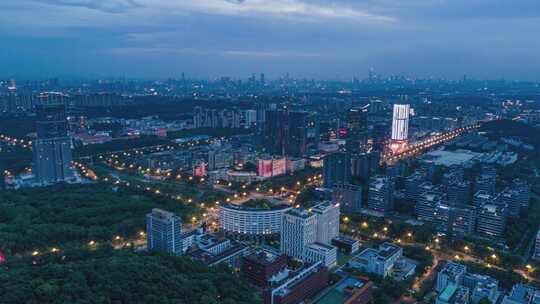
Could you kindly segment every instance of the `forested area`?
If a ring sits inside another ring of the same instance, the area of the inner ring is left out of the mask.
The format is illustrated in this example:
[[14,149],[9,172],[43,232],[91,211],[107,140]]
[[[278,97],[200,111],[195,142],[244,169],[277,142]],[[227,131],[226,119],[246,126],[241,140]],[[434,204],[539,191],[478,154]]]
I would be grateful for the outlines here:
[[226,266],[210,268],[186,258],[144,253],[135,253],[125,250],[115,250],[105,245],[95,250],[76,249],[58,253],[53,253],[36,257],[29,257],[12,260],[0,266],[0,303],[131,303],[217,304],[256,304],[260,302],[252,290],[238,280]]
[[144,194],[133,189],[121,188],[115,188],[101,184],[88,184],[86,185],[59,185],[52,187],[25,189],[14,191],[0,191],[0,250],[11,253],[33,250],[37,248],[57,246],[67,243],[92,240],[110,240],[117,235],[130,237],[144,229],[145,214],[157,207],[177,213],[187,219],[199,211],[196,205],[185,205],[179,201],[156,195]]

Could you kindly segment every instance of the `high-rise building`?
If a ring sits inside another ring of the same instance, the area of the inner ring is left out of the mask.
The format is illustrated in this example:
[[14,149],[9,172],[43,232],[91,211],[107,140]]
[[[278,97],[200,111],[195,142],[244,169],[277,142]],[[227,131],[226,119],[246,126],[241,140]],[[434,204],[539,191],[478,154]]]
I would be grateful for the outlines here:
[[419,195],[415,205],[415,211],[416,215],[419,220],[429,222],[433,222],[436,214],[436,210],[439,205],[444,205],[444,199],[442,193],[437,192],[433,191],[428,191],[430,192],[425,192]]
[[281,232],[281,252],[298,259],[303,259],[307,245],[315,242],[317,238],[317,215],[306,210],[292,209],[285,213],[282,219]]
[[533,258],[537,260],[540,260],[540,228],[539,231],[537,233],[535,241],[535,249]]
[[450,221],[449,226],[450,232],[452,236],[457,238],[461,238],[472,235],[474,232],[476,220],[476,211],[474,207],[450,207]]
[[448,204],[451,206],[464,206],[468,205],[470,192],[471,187],[469,182],[465,181],[452,181],[447,185],[446,189]]
[[339,184],[345,184],[350,182],[351,178],[351,163],[350,154],[345,152],[337,152],[328,155],[324,157],[323,164],[323,179],[324,187],[330,189]]
[[347,113],[347,124],[348,134],[346,142],[347,151],[353,153],[361,152],[367,150],[368,135],[369,137],[368,126],[368,109],[365,107],[361,108],[351,108]]
[[522,209],[526,210],[527,209],[529,205],[530,195],[530,186],[526,181],[518,179],[514,179],[512,185],[511,184],[511,189],[517,193],[517,198],[521,203],[521,205]]
[[359,213],[362,208],[362,187],[357,185],[347,184],[338,184],[333,187],[332,196],[332,201],[339,203],[341,211],[345,213]]
[[330,245],[332,240],[333,239],[339,236],[340,214],[340,205],[333,203],[329,201],[325,201],[312,207],[311,210],[312,213],[316,214],[317,218],[317,231],[316,242],[324,244]]
[[290,111],[286,109],[265,112],[265,125],[263,133],[263,144],[267,153],[275,155],[301,157],[305,156],[307,149],[309,121],[307,112],[295,111]]
[[475,185],[475,192],[482,191],[483,191],[490,195],[494,195],[496,190],[496,175],[488,174],[483,174],[476,180]]
[[182,248],[183,246],[181,219],[173,213],[155,208],[150,213],[146,215],[147,243],[148,250],[158,251],[178,255],[183,254]]
[[394,141],[406,141],[408,138],[409,116],[410,110],[410,106],[407,104],[395,104],[393,110],[392,133],[391,139]]
[[501,237],[505,229],[506,223],[506,212],[504,208],[495,204],[485,204],[478,208],[477,221],[477,232],[482,235],[487,237],[496,238]]
[[67,181],[73,177],[73,172],[70,166],[72,161],[71,142],[67,132],[67,122],[64,104],[49,104],[47,105],[41,105],[37,106],[37,114],[36,123],[37,139],[33,141],[33,171],[36,177],[36,181],[40,184],[44,185]]
[[420,185],[425,182],[426,182],[426,178],[419,172],[414,172],[414,173],[405,178],[405,197],[408,201],[412,202],[416,202],[421,191]]
[[368,197],[367,208],[370,210],[385,214],[385,213],[393,209],[393,185],[392,180],[387,177],[383,176],[375,176],[370,179],[368,193]]

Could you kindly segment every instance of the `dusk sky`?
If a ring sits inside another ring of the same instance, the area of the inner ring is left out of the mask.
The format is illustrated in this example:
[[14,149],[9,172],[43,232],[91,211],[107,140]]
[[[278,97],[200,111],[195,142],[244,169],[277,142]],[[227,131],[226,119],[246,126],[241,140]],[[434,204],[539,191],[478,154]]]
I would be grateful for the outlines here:
[[379,74],[418,77],[436,77],[461,78],[464,74],[474,78],[540,80],[540,0],[250,0],[1,0],[0,5],[0,77],[29,77],[74,76],[96,77],[119,76],[142,78],[179,77],[183,71],[189,77],[211,78],[223,75],[245,78],[254,73],[264,72],[270,79],[289,72],[293,76],[323,79],[349,79],[353,76],[365,77],[371,67]]

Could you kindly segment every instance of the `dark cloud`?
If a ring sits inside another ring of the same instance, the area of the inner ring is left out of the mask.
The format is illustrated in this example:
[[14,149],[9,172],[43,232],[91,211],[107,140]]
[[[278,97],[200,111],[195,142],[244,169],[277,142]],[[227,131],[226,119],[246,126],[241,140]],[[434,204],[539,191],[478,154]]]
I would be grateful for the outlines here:
[[295,75],[321,78],[363,76],[371,67],[382,73],[460,78],[463,74],[480,77],[537,79],[540,66],[540,42],[536,37],[540,29],[540,7],[536,0],[509,1],[505,0],[340,0],[178,0],[20,0],[0,3],[0,63],[7,74],[58,74],[131,75],[139,77],[165,77],[179,75],[182,71],[203,77],[225,75],[245,77],[253,72],[265,72],[269,75],[280,75],[288,71]]

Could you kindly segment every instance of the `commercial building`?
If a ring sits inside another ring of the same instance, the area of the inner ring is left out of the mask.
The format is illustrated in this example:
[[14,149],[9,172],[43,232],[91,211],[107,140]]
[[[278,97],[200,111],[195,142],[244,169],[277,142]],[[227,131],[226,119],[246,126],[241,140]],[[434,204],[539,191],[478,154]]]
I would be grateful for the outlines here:
[[242,277],[249,281],[251,283],[263,288],[270,286],[270,282],[276,279],[280,273],[281,273],[287,268],[287,256],[283,254],[282,255],[274,253],[264,249],[258,249],[242,258],[241,273]]
[[284,109],[268,111],[265,112],[265,123],[263,133],[263,144],[267,153],[274,155],[301,157],[306,156],[308,137],[309,113],[298,111],[290,111],[284,107]]
[[406,141],[408,138],[409,120],[410,106],[407,104],[395,104],[393,108],[392,131],[391,137],[392,141]]
[[277,176],[286,174],[287,170],[287,163],[286,158],[277,158],[266,156],[258,160],[258,175],[265,178]]
[[363,207],[362,202],[362,187],[358,185],[348,184],[338,184],[333,187],[332,192],[332,201],[338,203],[340,207],[341,212],[348,213],[359,213]]
[[470,304],[470,290],[464,286],[460,286],[454,283],[449,283],[436,298],[435,304]]
[[509,295],[504,296],[503,301],[502,299],[501,304],[540,304],[540,290],[536,290],[536,289],[530,286],[522,284],[517,284],[513,286],[513,287]]
[[368,196],[367,209],[383,214],[384,214],[393,209],[393,191],[394,189],[392,180],[387,177],[383,176],[373,176],[370,180],[368,191]]
[[474,233],[476,220],[476,209],[473,207],[450,207],[450,215],[449,226],[450,232],[452,236],[457,238],[461,238],[472,235]]
[[155,208],[146,216],[147,244],[148,250],[164,252],[176,255],[182,255],[183,251],[182,225],[180,217],[170,212]]
[[333,239],[331,243],[333,246],[337,247],[339,251],[351,255],[355,254],[359,251],[360,247],[360,243],[358,240],[351,238],[343,236],[339,236],[339,237]]
[[316,223],[316,242],[329,245],[331,242],[331,240],[339,236],[340,214],[340,205],[333,203],[329,201],[325,201],[316,205],[310,209],[312,213],[317,216]]
[[433,222],[436,212],[437,207],[440,205],[444,205],[444,201],[442,193],[438,192],[431,191],[429,192],[425,192],[419,195],[415,205],[415,211],[416,215],[419,220],[429,222]]
[[[358,255],[349,261],[349,266],[353,268],[358,268],[368,272],[374,273],[382,277],[386,277],[390,275],[398,261],[402,259],[403,252],[402,248],[393,244],[385,242],[386,243],[381,244],[378,249],[367,248]],[[411,276],[414,272],[414,266],[411,271],[403,277]]]
[[328,286],[329,274],[328,269],[320,262],[314,264],[308,265],[296,272],[290,272],[286,279],[278,283],[264,292],[264,304],[293,304],[302,303],[309,299],[311,299],[326,287]]
[[498,281],[490,276],[470,273],[466,273],[463,279],[463,286],[467,288],[471,291],[471,299],[472,303],[479,303],[483,298],[488,299],[492,303],[498,303],[498,300],[501,295]]
[[467,271],[466,266],[457,263],[451,262],[447,262],[437,275],[437,280],[436,291],[441,292],[448,286],[452,284],[458,286],[463,284],[463,279]]
[[537,233],[535,241],[535,247],[533,258],[537,260],[540,260],[540,228],[539,231]]
[[297,209],[291,209],[284,213],[281,228],[281,252],[298,259],[303,259],[307,245],[316,242],[317,238],[317,215],[308,211]]
[[494,204],[485,204],[478,208],[477,219],[477,232],[482,235],[486,237],[495,238],[501,237],[505,229],[506,223],[506,213],[505,208]]
[[330,268],[337,265],[337,248],[334,246],[317,242],[307,245],[304,256],[305,261],[313,263],[321,261],[325,267]]
[[351,177],[351,163],[350,154],[343,152],[336,152],[325,156],[323,163],[323,181],[324,187],[330,189],[339,184],[346,184],[350,183]]
[[280,234],[282,229],[282,220],[285,213],[292,208],[287,205],[276,206],[269,209],[251,208],[244,207],[240,205],[224,204],[221,205],[219,210],[220,228],[225,234],[241,238],[256,239],[262,237],[268,237]]

